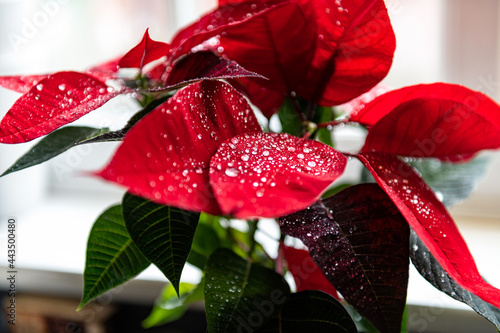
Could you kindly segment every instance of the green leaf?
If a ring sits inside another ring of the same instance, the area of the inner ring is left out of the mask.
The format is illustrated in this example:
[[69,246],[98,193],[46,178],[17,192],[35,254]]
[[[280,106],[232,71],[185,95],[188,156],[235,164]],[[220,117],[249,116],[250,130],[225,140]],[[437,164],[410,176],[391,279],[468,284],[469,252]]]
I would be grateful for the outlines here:
[[188,257],[187,261],[191,264],[203,270],[206,262],[214,250],[221,246],[221,242],[216,232],[211,225],[199,223],[193,239],[191,250]]
[[49,134],[42,139],[0,176],[1,177],[14,172],[42,163],[60,154],[86,140],[106,132],[110,130],[106,128],[100,129],[90,127],[78,126],[68,126],[59,129]]
[[284,304],[289,294],[289,288],[283,277],[272,270],[243,259],[230,250],[221,248],[216,250],[207,261],[205,271],[205,306],[208,328],[208,332],[212,333],[223,332],[238,332],[248,325],[253,329],[262,326],[272,315],[278,309]]
[[256,332],[260,333],[306,332],[357,333],[356,326],[343,306],[331,296],[320,291],[310,290],[293,294],[289,296],[284,306],[274,314],[269,322],[261,329]]
[[302,136],[304,128],[302,123],[298,116],[296,111],[293,106],[289,98],[286,98],[280,109],[279,109],[277,114],[280,120],[282,127],[282,132],[290,134],[296,136]]
[[172,284],[168,284],[156,302],[150,314],[142,323],[144,328],[150,328],[172,322],[182,317],[188,308],[188,305],[195,302],[203,300],[204,296],[203,289],[203,284],[195,285],[187,283],[180,283],[179,288],[179,298]]
[[175,290],[179,291],[180,277],[184,266],[188,257],[200,214],[183,210],[173,207],[165,206],[131,194],[127,192],[123,199],[123,213],[126,227],[135,243],[144,255],[162,271],[172,284]]
[[122,214],[122,210],[120,205],[116,205],[105,211],[96,221],[90,233],[87,246],[87,255],[84,276],[84,289],[82,299],[78,309],[80,309],[91,300],[109,290],[129,280],[139,274],[151,264],[143,255],[133,242],[126,229]]

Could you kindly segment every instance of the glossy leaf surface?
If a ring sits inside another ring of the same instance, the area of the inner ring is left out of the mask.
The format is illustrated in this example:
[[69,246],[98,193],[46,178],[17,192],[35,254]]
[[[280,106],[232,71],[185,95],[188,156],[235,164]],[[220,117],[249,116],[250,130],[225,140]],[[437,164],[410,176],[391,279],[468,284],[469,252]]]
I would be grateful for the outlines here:
[[170,45],[166,43],[152,40],[150,37],[147,29],[141,41],[121,58],[118,63],[119,67],[124,68],[138,68],[142,69],[144,65],[145,65],[164,56],[167,56],[170,50]]
[[0,175],[0,177],[44,162],[60,154],[84,141],[102,134],[103,132],[107,132],[107,129],[100,129],[89,127],[84,127],[68,126],[59,129],[51,133],[42,139],[32,148],[20,158],[8,169],[4,173]]
[[270,318],[272,314],[284,304],[289,294],[289,288],[283,277],[272,270],[246,260],[227,249],[218,249],[211,256],[207,262],[204,282],[205,304],[208,326],[208,332],[237,332],[260,327]]
[[286,234],[301,239],[308,248],[313,258],[329,281],[358,312],[370,320],[382,332],[399,332],[405,305],[409,263],[408,253],[409,241],[409,228],[395,206],[383,191],[376,184],[363,184],[348,188],[333,196],[315,204],[303,211],[280,218],[281,231]]
[[493,306],[472,293],[463,288],[455,281],[450,277],[437,261],[424,244],[413,231],[411,237],[410,257],[414,266],[420,274],[436,288],[457,300],[466,304],[479,314],[484,317],[496,326],[500,331],[500,309]]
[[173,206],[192,211],[203,211],[215,215],[220,215],[220,209],[210,186],[208,171],[210,159],[222,142],[240,133],[261,131],[256,119],[246,100],[227,84],[217,81],[203,81],[190,85],[176,93],[173,97],[143,118],[139,123],[130,130],[109,164],[99,175],[106,179],[128,187],[130,192],[162,204]]
[[354,323],[349,315],[342,305],[329,295],[318,291],[303,291],[289,296],[285,304],[271,319],[263,328],[256,332],[261,333],[305,332],[355,333],[358,332]]
[[441,159],[458,160],[468,159],[474,154],[483,149],[495,149],[500,147],[500,106],[484,94],[456,85],[440,83],[435,84],[411,86],[384,94],[365,106],[366,107],[351,119],[371,127],[362,151],[367,152],[373,151],[411,157],[436,157]]
[[122,210],[120,205],[116,205],[105,211],[96,221],[93,226],[88,239],[86,261],[84,275],[84,289],[82,298],[79,309],[91,300],[106,292],[131,279],[140,273],[150,265],[150,263],[136,246],[128,234],[122,215]]
[[488,302],[496,306],[500,306],[500,290],[486,283],[480,275],[470,252],[456,225],[444,206],[435,196],[433,192],[411,167],[394,156],[374,153],[365,153],[356,156],[372,174],[379,185],[387,194],[398,208],[408,223],[429,249],[439,263],[453,279],[463,287]]
[[198,223],[199,213],[188,212],[177,208],[161,205],[139,197],[126,193],[123,199],[123,215],[127,229],[134,242],[147,259],[154,264],[162,271],[172,284],[175,290],[179,291],[180,277],[190,251],[193,238]]
[[17,143],[26,142],[49,133],[58,128],[69,123],[98,108],[114,97],[121,93],[121,91],[113,91],[102,82],[88,75],[75,72],[60,72],[48,76],[18,99],[0,123],[0,143]]
[[297,288],[297,292],[308,290],[317,290],[322,291],[338,299],[338,295],[337,292],[330,282],[328,281],[307,250],[295,249],[296,248],[286,246],[282,244],[280,249],[282,250],[289,270],[293,276]]
[[332,148],[316,141],[301,139],[287,134],[265,133],[252,133],[236,136],[223,143],[212,158],[210,164],[210,182],[223,213],[232,215],[238,218],[261,217],[278,217],[307,207],[317,200],[328,186],[343,173],[346,163],[346,159],[343,155]]

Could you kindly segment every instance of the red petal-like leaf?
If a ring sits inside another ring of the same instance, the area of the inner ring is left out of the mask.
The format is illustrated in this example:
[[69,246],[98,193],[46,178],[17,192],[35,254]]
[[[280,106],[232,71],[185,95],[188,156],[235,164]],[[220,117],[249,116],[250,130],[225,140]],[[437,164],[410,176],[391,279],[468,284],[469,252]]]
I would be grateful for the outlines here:
[[289,269],[294,278],[298,292],[306,290],[319,290],[327,293],[338,299],[339,299],[337,292],[330,282],[329,282],[315,262],[308,251],[286,246],[287,245],[281,245],[281,250],[282,250]]
[[[333,2],[329,0],[298,0],[305,6],[313,7],[313,14],[318,25],[317,30],[317,43],[313,62],[307,77],[297,91],[299,95],[315,101],[319,104],[327,106],[340,104],[348,101],[371,89],[386,76],[391,66],[395,47],[395,38],[385,5],[383,0],[365,0],[339,1]],[[308,9],[305,13],[312,10]]]
[[118,64],[122,56],[117,58],[113,59],[104,63],[94,66],[86,70],[85,73],[91,75],[100,80],[104,82],[110,79],[116,79],[119,67]]
[[281,231],[286,234],[301,239],[309,249],[311,255],[328,279],[350,304],[354,306],[360,313],[373,322],[381,332],[400,332],[401,322],[406,300],[409,264],[409,228],[397,209],[384,192],[376,184],[364,184],[351,187],[329,198],[323,200],[303,211],[280,218]]
[[484,281],[478,271],[473,258],[466,244],[453,220],[441,202],[437,199],[432,191],[411,167],[394,156],[374,153],[364,153],[356,156],[366,166],[380,186],[387,194],[398,208],[408,223],[418,235],[448,274],[464,288],[470,291],[484,300],[498,307],[500,306],[500,291]]
[[330,184],[343,173],[346,163],[346,159],[343,155],[332,148],[317,141],[301,139],[287,134],[265,133],[248,133],[231,138],[222,144],[212,158],[210,164],[210,181],[219,204],[223,213],[240,218],[263,217],[279,217],[306,208],[317,200]]
[[[248,70],[258,73],[271,80],[269,81],[260,79],[258,83],[269,88],[286,92],[292,91],[302,83],[312,61],[317,36],[311,24],[308,25],[308,18],[297,3],[287,2],[265,10],[266,4],[260,4],[253,9],[254,4],[246,3],[236,6],[227,6],[219,9],[203,18],[196,26],[197,29],[203,29],[202,22],[216,13],[221,13],[224,24],[215,29],[196,34],[188,38],[176,53],[186,52],[214,36],[208,43],[228,58],[238,62],[242,66]],[[231,17],[237,19],[233,11],[245,19],[235,24],[227,24]]]
[[23,94],[27,92],[35,85],[43,79],[47,77],[47,75],[23,75],[19,76],[4,76],[0,77],[0,86]]
[[103,105],[108,101],[123,91],[113,91],[102,82],[86,74],[75,72],[60,72],[48,76],[18,99],[0,123],[0,143],[17,143],[26,142],[44,135],[79,118]]
[[494,149],[500,147],[500,106],[483,94],[458,85],[438,83],[427,85],[421,85],[403,88],[383,95],[367,105],[363,110],[351,119],[367,125],[372,125],[362,151],[367,152],[373,151],[404,156],[421,157],[433,157],[456,160],[467,158],[483,149]]
[[[224,2],[218,9],[204,17],[199,22],[180,32],[172,44],[180,45],[183,40],[182,52],[186,52],[210,37],[218,36],[214,42],[228,58],[234,60],[247,69],[258,73],[270,79],[270,81],[255,81],[266,87],[287,93],[293,90],[303,97],[323,105],[334,105],[343,103],[369,90],[385,76],[390,68],[395,47],[395,38],[383,0],[357,0],[344,3],[327,0],[297,0],[280,3],[269,9],[262,10],[267,5],[276,4],[270,1],[258,4],[246,1]],[[241,13],[248,13],[249,18],[245,20],[240,18]],[[249,96],[252,100],[257,97]],[[239,15],[230,15],[235,12]]]
[[167,74],[166,83],[167,87],[156,90],[161,90],[172,89],[179,86],[186,85],[200,80],[211,79],[229,79],[239,77],[262,77],[255,73],[248,71],[233,61],[220,57],[209,51],[200,51],[202,52],[191,53],[178,59],[174,64],[171,71]]
[[138,44],[123,56],[118,63],[119,67],[124,68],[138,68],[142,69],[143,66],[151,62],[169,54],[170,49],[170,45],[166,43],[162,42],[155,41],[150,38],[148,32],[149,29],[147,29],[140,43]]
[[101,177],[128,187],[130,192],[161,204],[173,206],[192,211],[203,211],[217,216],[221,213],[209,183],[208,171],[210,159],[222,142],[241,133],[261,131],[256,119],[247,101],[229,85],[219,81],[208,80],[192,84],[181,90],[138,122],[126,135],[122,144],[107,167],[99,173]]

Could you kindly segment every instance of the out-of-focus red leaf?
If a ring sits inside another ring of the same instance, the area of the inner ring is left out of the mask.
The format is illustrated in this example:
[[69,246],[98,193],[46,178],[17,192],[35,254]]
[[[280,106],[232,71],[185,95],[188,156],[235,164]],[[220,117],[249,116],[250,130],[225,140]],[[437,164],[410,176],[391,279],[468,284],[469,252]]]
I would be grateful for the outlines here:
[[373,151],[404,156],[419,157],[436,157],[442,159],[460,160],[469,158],[474,154],[483,149],[495,149],[500,147],[500,106],[483,94],[458,85],[438,83],[434,84],[411,86],[384,94],[370,103],[360,112],[351,119],[371,127],[362,152],[369,152]]
[[275,6],[263,11],[256,11],[265,5],[261,5],[255,10],[251,10],[251,4],[245,3],[238,6],[229,6],[245,16],[249,13],[248,18],[237,23],[223,25],[216,29],[191,36],[182,45],[181,53],[190,50],[203,42],[208,38],[213,37],[209,42],[226,57],[235,61],[248,70],[261,74],[270,80],[259,79],[258,83],[271,89],[286,92],[292,91],[303,82],[312,60],[317,36],[311,24],[308,25],[308,18],[297,3],[287,2]]
[[192,84],[181,90],[138,122],[126,135],[123,142],[108,165],[97,174],[103,178],[128,187],[131,193],[165,205],[169,205],[192,211],[203,211],[217,216],[221,213],[210,185],[208,172],[210,159],[222,142],[241,133],[261,131],[258,123],[247,101],[229,85],[219,81],[206,80]]
[[47,77],[47,75],[23,75],[19,76],[4,76],[0,77],[0,86],[7,89],[15,91],[21,93],[26,93],[35,85],[43,79]]
[[500,291],[484,281],[478,271],[473,258],[466,244],[453,220],[441,202],[437,199],[432,191],[411,167],[394,156],[374,153],[363,153],[356,156],[366,166],[377,182],[398,208],[403,216],[448,274],[464,288],[486,301],[498,307],[500,306]]
[[262,77],[255,73],[248,71],[233,61],[220,57],[209,51],[200,51],[202,52],[191,53],[178,59],[167,76],[166,81],[167,88],[171,88],[180,85],[184,85],[201,80],[210,79],[227,79],[239,77]]
[[332,148],[317,141],[301,139],[287,134],[265,133],[247,133],[232,138],[221,145],[210,161],[210,182],[223,213],[238,218],[267,217],[279,217],[306,208],[317,200],[328,186],[343,173],[346,163],[346,159],[343,155]]
[[26,93],[18,99],[0,123],[0,143],[17,143],[26,142],[44,135],[79,118],[103,105],[108,101],[123,91],[114,91],[102,82],[86,74],[75,72],[58,72],[41,80]]
[[289,270],[293,276],[298,292],[306,290],[319,290],[327,293],[339,300],[339,297],[337,292],[330,282],[329,282],[315,262],[308,251],[286,246],[282,244],[280,248],[283,252]]
[[359,113],[367,104],[371,102],[376,98],[386,93],[392,89],[383,83],[379,83],[369,91],[344,104],[338,106],[341,109],[348,114],[353,115]]
[[401,322],[406,300],[409,264],[409,227],[387,195],[375,184],[363,184],[348,188],[337,194],[313,205],[305,210],[280,218],[281,231],[286,234],[301,239],[308,248],[311,255],[327,278],[352,306],[372,322],[382,332],[400,332]]
[[122,56],[117,58],[113,59],[104,63],[94,66],[86,70],[85,73],[91,75],[100,80],[104,82],[110,79],[116,79],[119,67],[118,64]]
[[395,38],[385,5],[383,0],[360,0],[346,1],[314,0],[298,0],[304,9],[308,6],[313,8],[303,11],[306,13],[312,10],[317,27],[317,42],[313,62],[307,77],[301,82],[303,83],[297,91],[299,95],[325,106],[337,105],[348,101],[371,89],[386,76],[391,66],[395,47]]
[[147,29],[140,43],[138,44],[123,56],[119,61],[118,65],[122,68],[138,68],[142,69],[143,66],[151,62],[169,54],[170,49],[170,45],[166,43],[162,42],[155,41],[150,38],[148,32],[149,29]]
[[[391,65],[395,46],[395,38],[383,0],[357,0],[344,3],[327,0],[292,0],[278,2],[269,1],[257,4],[250,1],[223,1],[218,9],[204,17],[198,22],[180,32],[174,40],[173,45],[182,45],[181,53],[189,50],[211,37],[215,38],[214,42],[224,55],[248,69],[269,78],[268,82],[260,80],[255,82],[265,87],[285,93],[294,91],[303,97],[323,105],[336,105],[348,101],[375,86],[387,73]],[[264,99],[249,92],[250,99]],[[241,13],[248,13],[248,19],[241,18]],[[275,6],[265,10],[270,4]]]

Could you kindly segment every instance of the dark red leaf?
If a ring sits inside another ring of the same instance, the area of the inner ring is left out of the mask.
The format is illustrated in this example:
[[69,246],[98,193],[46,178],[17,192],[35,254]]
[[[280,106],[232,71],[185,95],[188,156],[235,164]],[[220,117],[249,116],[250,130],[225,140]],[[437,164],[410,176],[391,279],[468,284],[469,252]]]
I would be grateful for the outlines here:
[[306,290],[319,290],[327,293],[339,300],[339,297],[336,290],[324,275],[311,256],[308,251],[286,246],[282,244],[280,248],[283,252],[289,270],[293,276],[298,292]]
[[138,44],[123,56],[119,61],[118,65],[122,68],[138,68],[142,69],[144,65],[168,55],[170,50],[170,45],[166,43],[162,42],[155,41],[150,38],[148,32],[149,29],[147,29],[140,43]]
[[104,82],[110,79],[116,79],[119,67],[118,63],[122,57],[117,58],[113,59],[104,63],[92,67],[86,70],[85,73],[91,75],[100,80]]
[[19,76],[4,76],[0,77],[0,86],[23,94],[27,92],[35,85],[43,79],[47,77],[47,75],[23,75]]
[[383,191],[376,184],[364,184],[351,187],[335,195],[315,204],[303,211],[280,218],[281,231],[286,234],[301,239],[308,248],[313,258],[331,283],[358,312],[370,320],[382,332],[400,332],[401,322],[406,300],[409,264],[409,228],[395,206]]
[[17,143],[26,142],[44,135],[79,118],[103,105],[108,101],[123,91],[113,91],[102,82],[86,74],[75,72],[59,72],[48,76],[40,81],[16,101],[0,123],[0,143]]
[[411,86],[384,94],[367,105],[358,114],[353,116],[352,120],[360,122],[371,127],[362,152],[368,152],[373,151],[404,156],[419,157],[436,157],[442,159],[459,160],[469,158],[474,154],[483,149],[495,149],[500,147],[500,106],[483,94],[458,85],[437,83],[435,84]]
[[208,171],[210,159],[222,142],[241,133],[261,131],[257,121],[245,99],[230,86],[222,82],[207,80],[192,84],[177,92],[174,96],[151,112],[127,132],[123,142],[106,168],[98,173],[101,177],[128,187],[130,192],[158,203],[173,206],[192,211],[203,211],[217,216],[221,213],[209,183]]
[[[167,87],[162,89],[171,89],[201,80],[210,79],[227,79],[239,77],[261,77],[260,75],[246,70],[233,61],[220,57],[209,51],[200,51],[202,52],[191,53],[180,58],[174,64],[171,70],[166,77],[166,83]],[[162,90],[161,88],[157,90]]]
[[306,208],[317,200],[330,184],[343,173],[346,163],[346,159],[343,155],[332,148],[317,141],[301,139],[287,134],[265,133],[247,133],[232,138],[221,145],[210,161],[210,182],[223,213],[238,218],[265,217],[279,217]]
[[466,244],[453,220],[441,202],[437,199],[432,191],[411,167],[394,156],[374,153],[364,153],[356,156],[366,166],[380,186],[387,194],[398,208],[404,217],[448,274],[464,288],[470,291],[484,300],[498,307],[500,306],[500,291],[484,281],[478,271],[473,258]]

